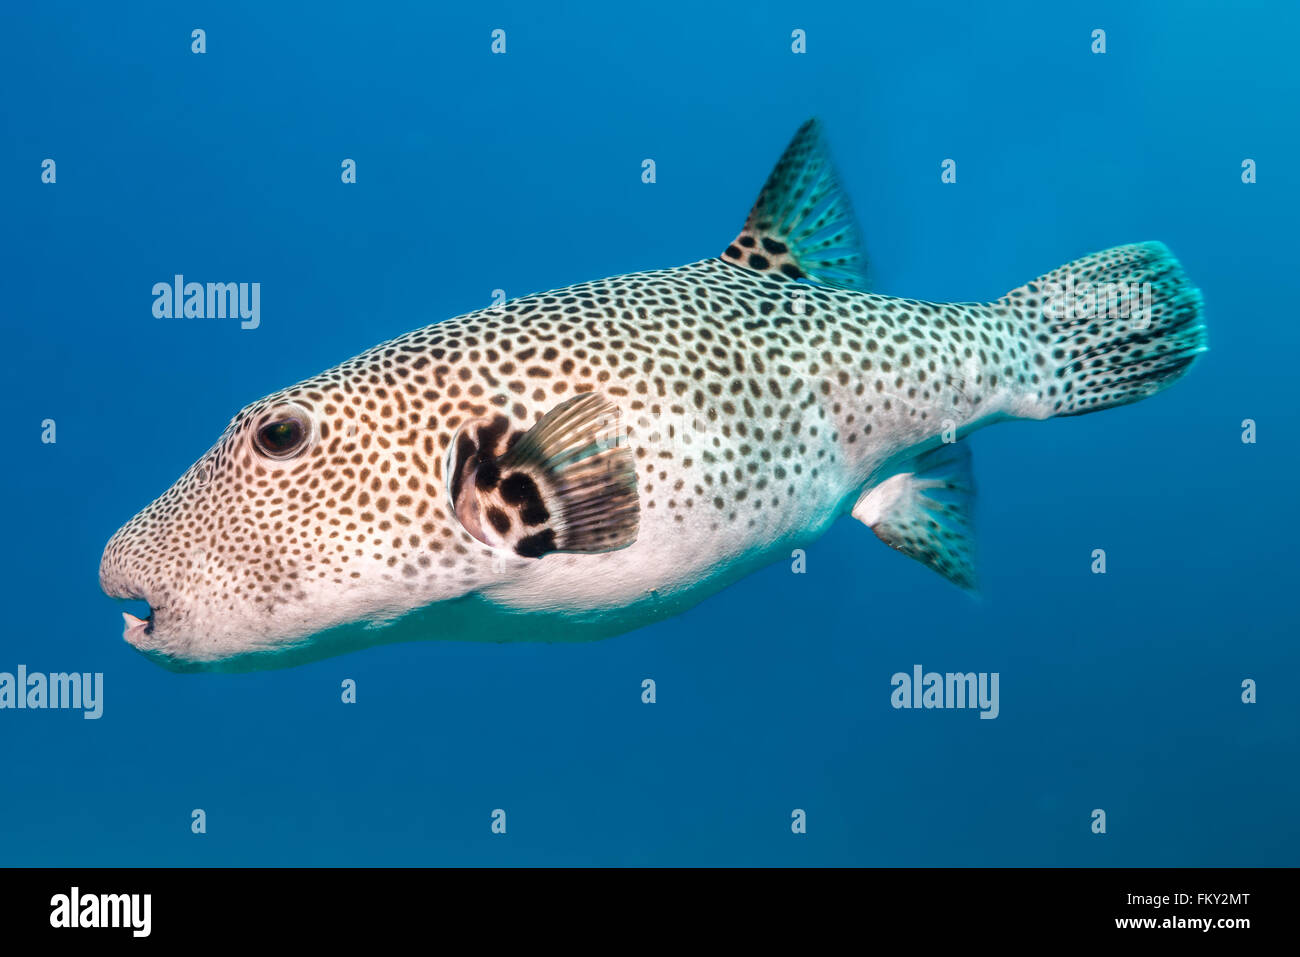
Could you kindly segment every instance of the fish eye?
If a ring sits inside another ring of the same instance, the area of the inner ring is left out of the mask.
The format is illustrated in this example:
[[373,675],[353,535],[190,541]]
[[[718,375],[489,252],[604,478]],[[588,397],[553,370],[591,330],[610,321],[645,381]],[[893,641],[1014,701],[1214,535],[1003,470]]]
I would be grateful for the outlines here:
[[258,451],[267,458],[282,460],[294,457],[307,446],[312,434],[312,420],[304,410],[295,406],[284,406],[272,410],[262,421],[253,433],[253,442]]

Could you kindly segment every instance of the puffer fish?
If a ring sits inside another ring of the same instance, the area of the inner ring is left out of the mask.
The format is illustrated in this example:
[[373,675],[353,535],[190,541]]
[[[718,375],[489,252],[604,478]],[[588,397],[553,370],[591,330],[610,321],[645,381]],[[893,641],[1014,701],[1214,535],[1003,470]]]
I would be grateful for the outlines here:
[[1082,415],[1150,397],[1183,375],[1206,346],[1201,297],[1164,244],[1124,245],[1078,259],[986,303],[934,303],[871,293],[861,235],[815,119],[801,126],[764,185],[741,230],[718,256],[678,267],[628,274],[531,295],[415,330],[243,408],[208,452],[107,542],[98,574],[107,595],[149,603],[147,618],[125,613],[125,641],[174,670],[244,670],[291,665],[384,642],[415,639],[563,641],[605,637],[681,612],[749,572],[810,542],[843,515],[863,522],[881,541],[966,589],[974,588],[970,432],[996,421]]

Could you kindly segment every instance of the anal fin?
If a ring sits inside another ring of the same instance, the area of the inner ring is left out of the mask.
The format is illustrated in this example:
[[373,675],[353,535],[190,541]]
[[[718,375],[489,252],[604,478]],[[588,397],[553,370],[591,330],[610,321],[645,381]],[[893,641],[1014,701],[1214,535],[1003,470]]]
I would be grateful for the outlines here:
[[964,589],[973,590],[975,586],[972,521],[974,488],[968,442],[944,444],[916,458],[909,466],[909,470],[891,476],[864,491],[853,508],[852,515],[868,526],[886,544],[929,567]]

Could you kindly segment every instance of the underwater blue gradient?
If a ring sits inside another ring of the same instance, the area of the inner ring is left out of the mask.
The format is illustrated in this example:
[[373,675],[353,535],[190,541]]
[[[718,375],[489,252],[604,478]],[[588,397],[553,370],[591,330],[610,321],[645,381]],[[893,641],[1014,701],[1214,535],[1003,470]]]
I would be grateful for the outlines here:
[[[0,15],[0,195],[6,360],[2,496],[6,506],[0,670],[104,672],[105,715],[0,710],[0,865],[552,864],[1300,865],[1300,653],[1297,649],[1297,168],[1297,6],[1287,3],[717,4],[278,5],[239,3],[97,5],[8,3]],[[772,565],[677,618],[599,643],[545,646],[443,641],[379,647],[293,669],[242,675],[175,675],[146,660],[121,641],[121,605],[99,593],[96,567],[108,536],[205,452],[240,406],[405,331],[509,296],[716,255],[732,237],[791,133],[819,114],[864,229],[880,292],[921,299],[986,300],[1092,250],[1153,238],[1166,242],[1204,293],[1211,351],[1170,391],[1134,406],[1062,421],[999,425],[974,436],[982,594],[972,599],[847,519],[807,547],[807,574]],[[151,286],[178,273],[200,281],[261,281],[261,327],[153,318]],[[913,668],[999,672],[1001,716],[890,708],[890,675]],[[190,809],[207,811],[208,834],[190,834]],[[358,184],[340,184],[342,158],[358,161]],[[508,54],[488,53],[495,27],[507,30]],[[208,53],[190,54],[192,28],[207,30]],[[1092,549],[1107,550],[1108,574],[1090,574]],[[508,811],[508,834],[490,833],[492,809]],[[1090,833],[1091,809],[1106,809],[1108,833]],[[807,811],[808,834],[791,834],[791,809]],[[358,704],[339,703],[344,678],[358,682]],[[40,443],[42,419],[57,420],[57,445]],[[807,30],[808,53],[789,52],[793,28]],[[958,161],[958,183],[940,184],[943,159]],[[57,184],[39,182],[43,158],[57,160]],[[1244,678],[1258,681],[1258,704],[1240,702]],[[1090,53],[1092,29],[1107,30],[1107,53]],[[1258,162],[1257,184],[1239,181],[1245,157]],[[657,681],[657,704],[640,703],[645,677]],[[1240,441],[1245,418],[1257,420],[1258,444]],[[645,157],[657,161],[656,184],[639,179]]]

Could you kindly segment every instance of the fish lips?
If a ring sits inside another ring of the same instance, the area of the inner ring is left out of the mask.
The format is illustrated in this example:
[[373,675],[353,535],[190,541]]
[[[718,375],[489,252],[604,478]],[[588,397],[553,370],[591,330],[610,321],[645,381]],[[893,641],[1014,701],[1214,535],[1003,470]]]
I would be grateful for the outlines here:
[[160,609],[146,598],[134,595],[116,595],[112,597],[148,602],[149,612],[147,616],[140,617],[130,612],[122,611],[123,626],[122,638],[135,649],[146,654],[158,653],[165,646],[160,625]]
[[159,607],[134,588],[122,588],[101,580],[101,586],[106,594],[119,600],[145,602],[148,606],[148,615],[142,618],[130,612],[122,611],[123,629],[122,636],[125,641],[139,650],[147,652],[155,650],[161,645],[158,639]]
[[124,625],[123,638],[129,643],[142,650],[152,647],[151,639],[154,632],[155,614],[151,606],[149,615],[142,619],[128,612],[123,612]]
[[[165,611],[150,603],[149,614],[143,618],[129,612],[122,612],[123,622],[122,636],[125,642],[145,657],[173,671],[205,670],[205,662],[190,660],[185,646],[176,644],[174,637],[168,634],[160,622],[160,613],[170,623],[172,618],[166,618]],[[142,600],[133,595],[115,597]]]

